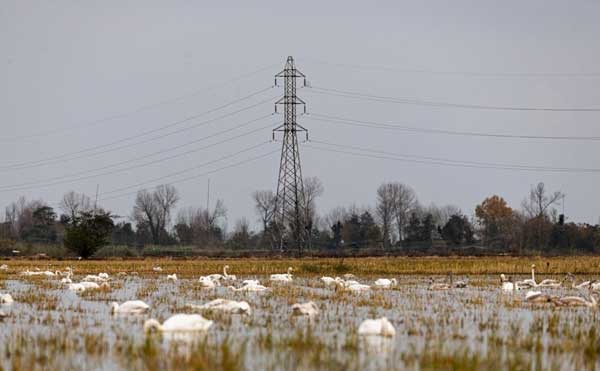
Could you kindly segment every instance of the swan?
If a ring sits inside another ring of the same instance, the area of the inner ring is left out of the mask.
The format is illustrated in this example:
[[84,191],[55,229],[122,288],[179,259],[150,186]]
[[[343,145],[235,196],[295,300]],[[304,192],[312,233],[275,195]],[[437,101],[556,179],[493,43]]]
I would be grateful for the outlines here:
[[292,306],[292,314],[297,316],[302,315],[306,315],[311,317],[319,314],[319,309],[317,305],[313,302],[311,301],[312,302],[301,303],[303,304],[297,303],[293,305]]
[[433,278],[431,278],[430,277],[429,282],[428,290],[439,291],[448,290],[451,288],[450,284],[443,282],[434,282]]
[[109,275],[106,273],[99,273],[98,276],[99,277],[102,279],[107,280],[109,279]]
[[392,286],[396,286],[397,284],[397,280],[394,278],[390,279],[384,278],[380,278],[375,281],[374,285],[379,288],[384,288],[386,289],[391,287]]
[[72,282],[71,275],[69,272],[65,278],[64,276],[61,280],[61,283],[67,284],[71,284]]
[[348,274],[344,274],[343,277],[345,280],[356,279],[356,276],[350,273],[346,273]]
[[571,296],[563,297],[559,298],[554,301],[554,304],[558,306],[579,306],[592,307],[596,307],[598,304],[594,296],[595,295],[590,295],[590,299],[589,301],[582,297],[575,296]]
[[104,278],[99,275],[86,275],[83,280],[89,282],[96,282],[101,283],[106,281],[107,279],[108,278]]
[[358,334],[366,336],[376,336],[393,337],[395,334],[395,330],[393,326],[386,317],[383,317],[379,319],[368,319],[363,321],[360,325],[358,329]]
[[508,280],[504,274],[501,274],[500,277],[502,286],[501,287],[503,291],[511,292],[514,291],[518,290],[518,288],[516,284],[512,282],[512,281],[509,277]]
[[167,275],[167,280],[172,281],[177,281],[178,279],[177,275],[175,273],[171,275]]
[[109,289],[110,287],[110,285],[108,283],[104,282],[99,285],[99,284],[95,282],[84,281],[77,284],[83,287],[87,290],[88,289]]
[[198,282],[199,282],[201,287],[206,288],[214,288],[217,286],[217,282],[207,276],[204,276],[200,277]]
[[230,275],[227,273],[227,269],[229,269],[229,266],[227,265],[225,265],[223,269],[223,279],[227,281],[233,281],[237,280],[237,277],[234,275]]
[[3,271],[7,271],[8,269],[8,265],[4,264],[0,266],[0,270]]
[[269,288],[259,284],[247,284],[239,288],[235,288],[234,286],[230,286],[227,288],[233,291],[252,292],[259,292],[269,290]]
[[202,305],[189,304],[185,306],[189,308],[195,310],[219,311],[221,312],[237,314],[251,314],[251,309],[249,305],[246,301],[236,301],[224,299],[216,299]]
[[328,286],[332,285],[341,280],[339,277],[334,278],[326,276],[324,276],[319,279],[327,286]]
[[77,293],[79,293],[84,292],[86,289],[86,287],[80,283],[72,283],[68,285],[68,289]]
[[555,288],[561,287],[562,285],[562,281],[560,281],[553,279],[543,279],[538,285],[538,287]]
[[527,287],[531,288],[539,286],[538,285],[535,280],[535,264],[532,264],[531,267],[531,279],[526,279],[522,281],[517,282],[517,284],[523,287]]
[[528,291],[526,294],[525,299],[527,302],[536,303],[544,303],[553,302],[556,298],[543,293],[540,291]]
[[590,288],[595,281],[596,280],[590,280],[584,281],[578,284],[576,284],[576,276],[571,273],[567,273],[565,280],[569,279],[572,282],[571,287],[577,289],[583,289]]
[[9,294],[0,294],[0,304],[6,304],[8,305],[13,303],[14,301],[11,295]]
[[346,286],[343,288],[347,291],[354,292],[358,292],[367,291],[371,289],[372,288],[368,285],[357,283],[356,284],[352,284],[348,286]]
[[290,282],[292,281],[292,277],[291,273],[293,270],[293,268],[289,266],[286,274],[271,274],[270,277],[270,281],[281,282]]
[[118,313],[123,314],[139,314],[144,313],[148,311],[150,307],[144,302],[140,300],[135,300],[131,301],[127,301],[121,304],[120,305],[116,302],[111,303],[111,313],[116,314]]
[[242,281],[243,286],[244,285],[260,285],[260,284],[259,280],[255,280],[249,279]]
[[162,272],[163,270],[160,266],[156,266],[151,269],[155,272]]
[[161,326],[160,322],[155,319],[149,319],[144,324],[144,331],[148,333],[149,332],[159,331],[166,332],[177,332],[200,331],[207,331],[213,323],[212,321],[206,319],[200,315],[196,314],[176,314],[168,318]]
[[600,289],[600,282],[592,282],[590,286],[591,289],[595,291],[599,291]]

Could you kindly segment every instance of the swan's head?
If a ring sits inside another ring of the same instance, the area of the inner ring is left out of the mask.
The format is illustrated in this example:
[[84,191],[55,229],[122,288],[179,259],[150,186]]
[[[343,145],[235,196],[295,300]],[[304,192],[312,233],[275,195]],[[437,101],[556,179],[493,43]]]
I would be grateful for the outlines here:
[[397,284],[397,280],[396,278],[392,278],[391,281],[392,285],[396,286]]
[[245,314],[251,314],[251,310],[250,306],[247,302],[243,301],[239,303],[240,310]]
[[507,280],[505,274],[501,274],[500,276],[501,280],[501,282],[506,282]]
[[119,308],[119,304],[116,302],[112,302],[111,305],[111,314],[113,314],[117,312]]
[[293,268],[292,267],[288,267],[288,274],[291,274],[293,270]]
[[144,327],[144,332],[148,333],[152,333],[160,331],[162,326],[158,320],[154,319],[148,319],[144,324],[143,329]]
[[389,337],[393,337],[395,334],[395,329],[393,326],[386,317],[382,317],[384,318],[381,318],[381,335],[384,336]]
[[532,264],[531,267],[533,269],[535,269],[536,265],[535,267],[535,264]]
[[225,265],[224,268],[224,270],[226,270],[230,268],[229,265]]

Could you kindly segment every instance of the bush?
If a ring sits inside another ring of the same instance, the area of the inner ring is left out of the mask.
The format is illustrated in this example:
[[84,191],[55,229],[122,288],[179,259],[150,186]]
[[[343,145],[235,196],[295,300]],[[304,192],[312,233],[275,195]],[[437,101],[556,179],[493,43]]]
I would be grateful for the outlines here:
[[100,211],[80,212],[78,216],[71,220],[66,229],[64,244],[67,249],[77,254],[83,258],[89,258],[101,247],[108,244],[109,237],[114,227],[112,217],[109,212]]

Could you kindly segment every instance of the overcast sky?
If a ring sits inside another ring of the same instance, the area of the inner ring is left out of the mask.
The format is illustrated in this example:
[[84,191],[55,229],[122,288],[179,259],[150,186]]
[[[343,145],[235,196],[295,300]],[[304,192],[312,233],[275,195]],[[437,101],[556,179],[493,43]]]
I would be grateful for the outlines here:
[[[282,116],[269,116],[276,96],[282,94],[281,87],[270,89],[251,98],[179,124],[174,124],[273,85],[273,75],[282,69],[287,55],[292,55],[313,86],[386,96],[488,106],[600,108],[600,1],[308,1],[296,2],[264,1],[252,6],[249,1],[212,2],[204,1],[56,1],[0,0],[0,208],[21,196],[56,203],[68,189],[93,195],[99,183],[101,205],[121,215],[129,216],[137,188],[190,178],[175,184],[181,194],[180,206],[206,205],[207,179],[200,174],[279,150],[279,142],[248,149],[271,139],[270,125],[282,121]],[[422,203],[455,204],[468,214],[486,197],[497,193],[517,208],[532,184],[543,181],[549,189],[566,192],[566,214],[571,221],[597,223],[600,215],[599,173],[558,173],[457,167],[361,157],[316,150],[303,145],[301,151],[304,176],[319,176],[326,190],[318,205],[322,213],[338,205],[374,205],[376,188],[382,181],[401,181],[413,187]],[[401,154],[478,162],[573,168],[600,168],[600,142],[456,136],[377,129],[320,122],[314,116],[298,118],[316,140]],[[308,112],[359,120],[431,129],[519,135],[600,137],[600,112],[558,112],[486,110],[387,103],[317,94],[316,89],[302,89],[298,93],[308,104]],[[250,194],[255,189],[275,189],[279,155],[275,153],[261,159],[210,174],[212,200],[223,199],[229,211],[229,226],[242,216],[255,221]],[[218,162],[213,161],[245,149],[239,154]],[[260,117],[242,128],[230,129]],[[230,114],[260,102],[265,102],[234,114]],[[228,114],[226,118],[198,124]]]

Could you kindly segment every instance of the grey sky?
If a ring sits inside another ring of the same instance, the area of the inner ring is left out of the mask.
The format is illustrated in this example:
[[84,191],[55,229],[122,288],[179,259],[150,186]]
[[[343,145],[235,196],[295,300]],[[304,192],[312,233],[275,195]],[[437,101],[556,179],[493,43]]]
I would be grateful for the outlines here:
[[[600,107],[600,47],[598,43],[600,3],[596,1],[342,1],[264,2],[250,6],[248,1],[222,2],[230,5],[214,5],[201,1],[0,1],[0,141],[0,187],[36,182],[101,167],[179,145],[273,112],[271,103],[144,145],[134,146],[88,158],[18,170],[6,169],[7,165],[33,161],[119,140],[202,112],[271,85],[290,54],[313,85],[380,95],[483,105],[561,107]],[[598,222],[600,210],[597,192],[600,174],[568,174],[447,167],[354,157],[301,148],[304,175],[321,177],[326,191],[319,203],[321,212],[338,205],[373,205],[376,187],[383,181],[401,181],[414,187],[422,203],[456,204],[470,215],[475,205],[491,194],[499,194],[517,208],[531,185],[543,180],[551,190],[565,191],[567,216],[574,221]],[[465,137],[388,131],[322,123],[306,118],[299,118],[314,139],[408,154],[464,160],[545,166],[600,168],[598,142],[552,141]],[[523,112],[474,110],[379,103],[321,95],[303,89],[299,92],[311,112],[372,121],[438,129],[552,136],[600,136],[599,112]],[[221,157],[270,139],[270,128],[250,135],[169,161],[120,173],[40,188],[0,192],[0,207],[22,195],[55,203],[68,189],[93,195],[99,182],[101,193],[139,183]],[[229,225],[243,215],[254,221],[250,192],[275,187],[278,158],[274,156],[211,175],[212,199],[223,198],[229,210]],[[176,184],[182,195],[181,206],[206,204],[206,177]],[[128,164],[133,165],[191,150],[282,119],[274,116],[198,144]],[[589,76],[526,76],[468,75],[401,72],[406,69],[504,73],[593,73]],[[275,142],[226,161],[173,178],[178,179],[278,149]],[[177,102],[91,125],[93,121],[194,92],[199,92]],[[190,122],[194,124],[282,93],[278,87],[249,100]],[[100,202],[103,206],[121,215],[130,215],[134,195]],[[273,67],[212,91],[207,88],[268,66]],[[388,67],[399,71],[335,66],[322,63]],[[6,139],[53,131],[51,136]]]

